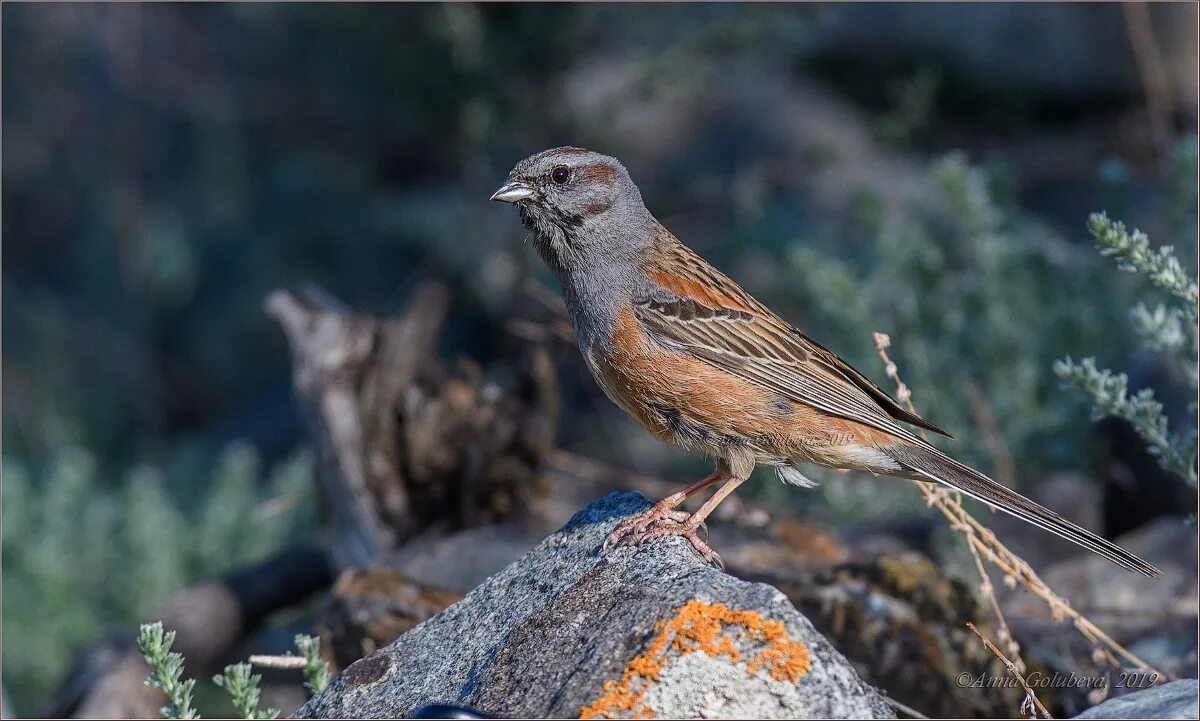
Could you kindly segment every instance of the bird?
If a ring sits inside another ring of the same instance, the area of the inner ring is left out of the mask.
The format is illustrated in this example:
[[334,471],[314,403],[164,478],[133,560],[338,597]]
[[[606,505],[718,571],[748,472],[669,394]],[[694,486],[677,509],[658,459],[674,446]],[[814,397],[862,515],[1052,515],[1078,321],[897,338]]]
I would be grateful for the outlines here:
[[[580,147],[564,146],[537,152],[518,162],[489,200],[514,204],[538,254],[556,276],[585,364],[606,396],[660,440],[715,459],[713,473],[616,526],[604,545],[644,545],[669,536],[682,536],[706,561],[721,566],[720,557],[699,534],[711,512],[760,466],[773,467],[784,482],[801,487],[813,486],[798,466],[809,464],[938,483],[1064,538],[1128,570],[1153,577],[1161,572],[1143,559],[945,454],[912,428],[951,437],[949,433],[902,406],[859,371],[768,308],[685,245],[651,214],[626,167],[616,158]],[[718,483],[718,489],[693,513],[679,509],[685,500]]]

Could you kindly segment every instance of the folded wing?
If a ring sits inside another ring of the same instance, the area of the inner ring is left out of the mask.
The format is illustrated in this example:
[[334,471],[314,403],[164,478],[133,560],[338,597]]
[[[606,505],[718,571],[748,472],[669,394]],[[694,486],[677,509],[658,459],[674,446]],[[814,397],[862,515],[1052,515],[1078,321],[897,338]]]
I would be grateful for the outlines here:
[[910,441],[922,442],[897,421],[903,421],[947,436],[941,429],[901,407],[889,396],[833,353],[817,344],[765,309],[739,302],[743,309],[727,307],[713,308],[694,299],[675,295],[646,299],[634,304],[635,315],[650,335],[663,344],[684,351],[746,380],[829,414],[859,422]]

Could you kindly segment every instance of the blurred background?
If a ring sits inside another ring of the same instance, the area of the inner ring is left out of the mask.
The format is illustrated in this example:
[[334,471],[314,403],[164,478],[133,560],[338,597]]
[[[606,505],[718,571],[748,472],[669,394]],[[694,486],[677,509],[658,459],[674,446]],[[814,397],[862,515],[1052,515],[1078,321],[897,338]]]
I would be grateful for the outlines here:
[[[1100,209],[1176,249],[1188,269],[1196,264],[1196,5],[1192,4],[664,5],[19,4],[3,5],[3,669],[5,693],[20,715],[44,712],[78,649],[114,629],[130,628],[180,589],[312,535],[321,523],[312,491],[312,449],[292,393],[288,343],[262,306],[272,289],[315,283],[363,313],[395,314],[418,282],[436,279],[454,290],[440,357],[471,356],[504,385],[508,316],[534,284],[555,290],[511,208],[486,199],[519,158],[552,145],[582,145],[619,157],[631,171],[652,211],[678,236],[777,311],[886,386],[870,333],[890,333],[895,359],[922,415],[955,433],[954,454],[1029,493],[1052,493],[1112,536],[1195,509],[1195,491],[1146,460],[1139,440],[1117,424],[1095,425],[1086,399],[1061,384],[1050,369],[1056,358],[1090,356],[1156,391],[1173,423],[1186,427],[1195,411],[1185,373],[1139,348],[1128,314],[1145,289],[1095,252],[1085,224]],[[664,448],[606,401],[575,357],[562,356],[560,448],[681,483],[707,471],[707,461]],[[908,485],[825,475],[817,492],[787,489],[766,473],[738,493],[791,508],[833,530],[929,514]],[[1114,503],[1114,457],[1148,489]]]

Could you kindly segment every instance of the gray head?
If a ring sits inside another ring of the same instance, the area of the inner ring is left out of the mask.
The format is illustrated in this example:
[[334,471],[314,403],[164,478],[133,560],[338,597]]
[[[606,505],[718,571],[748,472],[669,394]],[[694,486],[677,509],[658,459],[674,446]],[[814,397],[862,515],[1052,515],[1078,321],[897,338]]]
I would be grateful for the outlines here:
[[491,195],[491,200],[514,203],[526,227],[532,231],[539,254],[560,275],[593,270],[598,266],[636,262],[650,245],[657,223],[645,208],[639,191],[622,164],[615,158],[578,147],[559,147],[539,152],[519,162],[502,185]]

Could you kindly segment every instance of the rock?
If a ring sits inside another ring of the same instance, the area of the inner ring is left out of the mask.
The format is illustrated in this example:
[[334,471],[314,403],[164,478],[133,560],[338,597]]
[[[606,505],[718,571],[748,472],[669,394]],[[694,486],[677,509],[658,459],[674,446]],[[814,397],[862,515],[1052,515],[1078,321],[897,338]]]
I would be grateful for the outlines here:
[[[1118,544],[1159,567],[1163,575],[1152,580],[1126,571],[1093,554],[1084,552],[1040,570],[1040,576],[1047,584],[1123,644],[1137,643],[1150,637],[1191,638],[1194,646],[1197,611],[1197,540],[1195,531],[1180,518],[1163,517],[1115,540]],[[1053,645],[1061,634],[1072,635],[1071,627],[1049,622],[1045,604],[1019,587],[1004,594],[1003,602],[1015,627],[1026,630]],[[1159,669],[1169,673],[1183,674],[1186,669]]]
[[[1195,530],[1188,527],[1181,517],[1163,517],[1115,540],[1118,544],[1159,567],[1163,575],[1153,580],[1131,573],[1094,554],[1078,551],[1073,556],[1039,570],[1040,576],[1052,588],[1069,600],[1076,609],[1087,615],[1109,616],[1127,630],[1153,630],[1174,618],[1187,619],[1190,624],[1195,621],[1197,604],[1197,540]],[[1005,601],[1013,615],[1020,617],[1045,616],[1045,604],[1018,588],[1006,594]]]
[[384,564],[423,584],[467,592],[524,555],[541,541],[543,534],[535,536],[530,532],[512,525],[496,525],[472,528],[437,537],[420,537],[389,554],[384,560]]
[[[1118,544],[1162,569],[1162,576],[1152,579],[1128,572],[1100,557],[1083,551],[1039,570],[1042,580],[1120,644],[1130,650],[1157,671],[1177,678],[1195,674],[1197,611],[1197,534],[1180,518],[1163,517],[1114,540]],[[1109,673],[1115,685],[1119,682],[1107,663],[1099,666],[1091,659],[1093,647],[1071,624],[1055,622],[1044,602],[1019,585],[1012,589],[997,585],[997,595],[1015,634],[1024,641],[1026,661],[1040,659],[1056,671],[1093,677]],[[1087,687],[1057,688],[1059,708],[1068,716],[1092,706]]]
[[1074,718],[1083,719],[1120,719],[1131,718],[1154,719],[1196,719],[1200,714],[1200,705],[1198,705],[1198,685],[1196,679],[1185,679],[1133,692],[1119,697],[1110,699],[1085,711]]
[[650,506],[639,494],[615,493],[587,506],[560,530],[448,609],[401,636],[394,643],[351,665],[337,680],[298,711],[299,717],[398,717],[430,704],[450,704],[501,717],[701,717],[813,718],[818,717],[894,718],[889,705],[774,587],[742,581],[704,564],[683,539],[670,538],[642,549],[622,548],[601,551],[604,536],[622,519]]
[[[392,641],[411,628],[461,599],[462,595],[522,557],[545,537],[522,525],[506,524],[483,526],[446,534],[426,533],[386,556],[379,567],[344,571],[317,623],[323,655],[336,673]],[[846,553],[839,543],[813,525],[786,519],[765,528],[746,528],[728,519],[711,525],[731,574],[755,580],[789,579],[808,569],[815,559],[842,558]],[[569,513],[560,519],[558,526],[570,518]]]
[[[920,552],[886,553],[818,570],[792,578],[766,579],[779,589],[848,657],[862,677],[888,693],[890,697],[932,718],[1004,718],[1020,706],[1024,693],[1020,688],[1006,684],[979,686],[963,683],[963,678],[1007,678],[1004,664],[986,649],[965,625],[971,620],[990,638],[999,638],[992,612],[980,604],[974,589],[946,577],[940,568]],[[1058,692],[1054,689],[1038,689],[1039,699],[1052,708]],[[1045,672],[1049,669],[1030,659],[1030,671]]]
[[349,569],[342,573],[334,586],[332,596],[321,613],[316,625],[321,641],[322,654],[335,673],[394,640],[402,634],[461,599],[461,593],[416,582],[404,574],[389,568]]
[[[1056,473],[1041,479],[1020,490],[1037,503],[1056,510],[1068,520],[1085,528],[1096,530],[1105,528],[1102,512],[1104,489],[1096,480],[1074,473]],[[1079,547],[1068,541],[1051,536],[1047,538],[1044,534],[1030,533],[1026,522],[1004,513],[986,513],[988,526],[1007,547],[1036,569],[1043,569],[1052,564],[1079,556]]]

